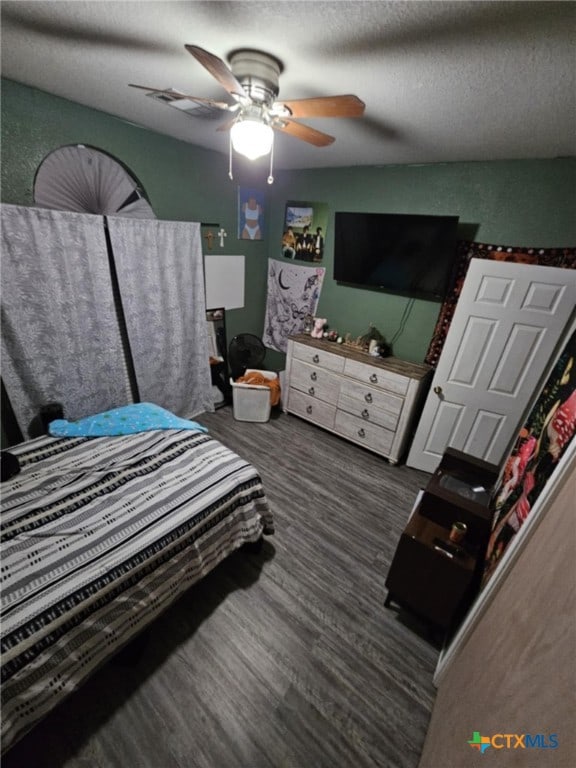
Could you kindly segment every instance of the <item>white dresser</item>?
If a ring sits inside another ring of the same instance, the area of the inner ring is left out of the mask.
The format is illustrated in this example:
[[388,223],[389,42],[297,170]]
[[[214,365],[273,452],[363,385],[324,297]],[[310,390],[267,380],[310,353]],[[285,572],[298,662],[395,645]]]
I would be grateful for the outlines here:
[[301,334],[290,338],[287,353],[285,387],[287,391],[283,393],[284,410],[297,415],[383,456],[395,465],[406,450],[414,419],[431,377],[432,369],[428,366],[405,362],[396,358],[375,358],[349,347]]

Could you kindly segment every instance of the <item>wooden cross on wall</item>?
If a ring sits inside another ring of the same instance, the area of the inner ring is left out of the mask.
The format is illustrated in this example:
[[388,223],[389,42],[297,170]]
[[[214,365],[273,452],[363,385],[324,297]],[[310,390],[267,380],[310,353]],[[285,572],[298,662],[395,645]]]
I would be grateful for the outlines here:
[[[204,228],[208,228],[208,229],[203,236],[207,243],[208,250],[212,250],[213,246],[214,239],[216,236],[212,229],[213,228],[220,228],[220,224],[213,222],[201,222],[201,227]],[[220,232],[217,234],[220,235]]]

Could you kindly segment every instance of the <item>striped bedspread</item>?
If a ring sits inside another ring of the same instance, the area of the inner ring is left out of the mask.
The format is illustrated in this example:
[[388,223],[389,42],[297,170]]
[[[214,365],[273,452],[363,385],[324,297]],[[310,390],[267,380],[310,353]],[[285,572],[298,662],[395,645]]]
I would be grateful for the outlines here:
[[4,751],[82,682],[89,674],[166,608],[178,596],[242,544],[273,532],[273,521],[259,476],[254,467],[205,433],[167,430],[127,436],[94,438],[39,438],[10,450],[19,457],[22,472],[2,485],[1,547],[2,747]]

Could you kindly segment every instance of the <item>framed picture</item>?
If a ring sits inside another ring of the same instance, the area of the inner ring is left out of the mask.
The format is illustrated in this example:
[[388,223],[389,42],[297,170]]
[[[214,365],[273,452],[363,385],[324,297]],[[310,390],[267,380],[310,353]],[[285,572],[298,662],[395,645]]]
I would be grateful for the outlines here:
[[259,190],[239,187],[238,192],[238,238],[242,240],[264,240],[264,196]]
[[286,258],[318,263],[322,261],[324,253],[324,247],[328,217],[328,205],[324,203],[303,201],[286,203],[285,216],[281,248],[282,256]]
[[213,315],[213,312],[207,312],[207,325],[208,347],[209,357],[216,359],[220,359],[216,335],[216,325],[215,323],[216,319]]

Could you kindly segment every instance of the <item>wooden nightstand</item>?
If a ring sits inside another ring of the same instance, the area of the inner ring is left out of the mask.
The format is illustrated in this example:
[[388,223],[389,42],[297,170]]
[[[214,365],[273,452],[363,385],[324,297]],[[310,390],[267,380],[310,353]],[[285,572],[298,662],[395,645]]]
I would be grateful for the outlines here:
[[385,584],[389,591],[385,605],[395,602],[441,629],[447,630],[457,615],[473,583],[477,565],[477,553],[449,542],[449,530],[423,516],[416,509],[401,537]]
[[[498,475],[498,467],[448,448],[439,467],[417,500],[411,516],[401,537],[386,580],[388,592],[385,605],[389,606],[394,602],[424,619],[434,627],[447,633],[454,629],[463,616],[477,593],[491,524],[490,500]],[[455,521],[464,522],[467,527],[466,536],[458,545],[450,541],[450,529]]]

